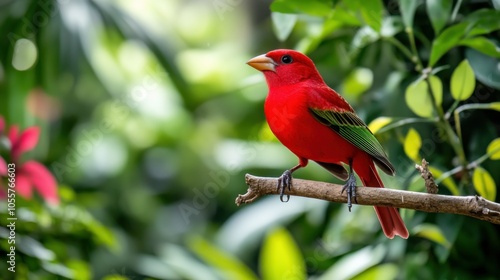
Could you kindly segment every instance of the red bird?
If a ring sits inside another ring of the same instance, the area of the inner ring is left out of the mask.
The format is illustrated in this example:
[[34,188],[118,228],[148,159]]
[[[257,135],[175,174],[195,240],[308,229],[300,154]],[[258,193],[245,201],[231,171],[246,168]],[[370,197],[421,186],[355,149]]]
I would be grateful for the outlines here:
[[[393,166],[389,161],[381,145],[366,125],[356,114],[352,107],[334,90],[327,86],[310,58],[303,54],[293,50],[277,49],[251,59],[247,63],[254,68],[263,72],[269,89],[268,95],[265,102],[265,115],[271,130],[279,140],[283,144],[299,158],[299,164],[283,173],[278,180],[278,186],[282,202],[285,189],[291,187],[292,173],[298,169],[306,166],[309,160],[313,160],[339,178],[347,181],[342,191],[347,190],[349,210],[351,206],[351,199],[355,197],[356,180],[352,171],[356,172],[365,186],[376,187],[384,187],[375,167],[375,164],[387,174],[394,175],[395,171]],[[406,239],[409,234],[397,210],[390,207],[374,206],[385,236],[392,239],[396,234]],[[349,165],[349,172],[343,167],[342,163]]]

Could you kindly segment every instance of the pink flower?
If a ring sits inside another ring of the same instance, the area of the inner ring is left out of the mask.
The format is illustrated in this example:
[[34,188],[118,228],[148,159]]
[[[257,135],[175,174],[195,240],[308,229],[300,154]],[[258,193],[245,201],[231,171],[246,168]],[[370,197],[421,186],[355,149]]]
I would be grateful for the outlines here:
[[[36,189],[41,196],[48,202],[52,204],[59,204],[59,199],[57,192],[57,184],[54,177],[47,168],[38,162],[31,160],[21,163],[20,159],[22,154],[33,149],[38,142],[40,131],[38,127],[30,127],[20,133],[18,126],[12,125],[7,136],[10,143],[10,150],[11,160],[15,165],[15,193],[29,200],[32,196],[33,189]],[[7,175],[7,163],[0,155],[0,177]],[[0,116],[0,138],[5,128],[4,118]]]

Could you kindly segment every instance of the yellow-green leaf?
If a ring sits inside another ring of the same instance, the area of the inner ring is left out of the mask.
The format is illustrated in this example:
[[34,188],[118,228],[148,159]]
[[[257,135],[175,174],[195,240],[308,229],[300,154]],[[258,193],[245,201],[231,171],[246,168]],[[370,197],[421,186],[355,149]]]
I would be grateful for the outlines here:
[[[91,271],[89,266],[90,266],[87,262],[80,260],[73,259],[68,261],[67,260],[66,266],[72,270],[73,272],[73,276],[75,280],[81,280],[90,279],[92,278]],[[118,280],[121,278],[114,278],[114,280]]]
[[[427,84],[425,80],[419,80],[409,85],[405,93],[405,99],[406,103],[411,110],[417,115],[421,117],[432,117],[433,113],[433,107],[432,100],[429,93]],[[430,76],[430,81],[437,107],[440,107],[442,103],[442,82],[438,77],[434,76]]]
[[195,253],[202,259],[213,267],[218,269],[221,273],[225,275],[227,279],[244,279],[253,280],[257,279],[254,273],[244,264],[236,258],[228,253],[224,252],[207,241],[201,237],[196,236],[189,239],[188,245],[193,252]]
[[264,122],[261,127],[258,133],[258,137],[260,141],[263,141],[268,142],[277,141],[276,137],[275,136],[267,123],[268,122]]
[[493,201],[495,200],[496,194],[496,186],[494,181],[489,172],[481,167],[478,167],[474,170],[473,175],[473,183],[476,190],[479,194],[480,195],[486,199]]
[[449,249],[451,245],[449,241],[447,240],[442,231],[438,226],[431,224],[420,224],[414,228],[415,236],[419,236],[435,242]]
[[490,108],[494,110],[500,111],[500,102],[494,102],[490,103]]
[[372,133],[375,134],[383,127],[387,125],[392,122],[392,118],[388,117],[379,117],[370,122],[370,123],[368,126]]
[[451,93],[454,99],[462,101],[468,99],[473,93],[475,86],[475,75],[467,59],[464,59],[457,67],[454,71],[451,78]]
[[126,276],[125,276],[118,274],[112,274],[108,275],[101,279],[106,280],[128,280],[130,279]]
[[277,228],[268,234],[264,241],[261,252],[260,263],[260,267],[262,278],[265,280],[282,279],[306,279],[306,273],[304,260],[298,247],[289,232],[282,228]]
[[357,97],[363,93],[371,87],[373,82],[373,74],[371,70],[367,68],[360,67],[353,70],[345,79],[343,83],[343,94],[349,96]]
[[[455,182],[451,177],[447,177],[441,181],[441,184],[445,185],[453,195],[458,195],[460,194],[458,188],[458,187]],[[429,166],[429,170],[432,174],[435,179],[437,179],[442,176],[442,175],[444,172],[437,168],[433,166]]]
[[490,143],[487,148],[487,154],[489,154],[490,158],[490,159],[495,160],[500,159],[500,138],[497,138],[490,142]]
[[386,279],[397,279],[399,269],[398,265],[391,263],[385,263],[387,264],[382,264],[374,266],[368,269],[363,272],[352,278],[354,280],[363,280]]
[[407,156],[411,159],[416,162],[420,162],[419,150],[420,150],[422,143],[422,142],[421,138],[419,134],[415,129],[411,128],[410,129],[407,134],[404,141],[404,150]]

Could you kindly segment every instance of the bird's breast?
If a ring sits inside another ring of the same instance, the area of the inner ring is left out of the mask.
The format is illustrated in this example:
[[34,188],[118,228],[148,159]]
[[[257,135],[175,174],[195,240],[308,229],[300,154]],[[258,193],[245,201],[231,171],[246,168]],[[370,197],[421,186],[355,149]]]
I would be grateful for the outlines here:
[[270,91],[265,103],[265,112],[266,118],[271,130],[282,144],[299,157],[317,161],[336,163],[341,162],[347,162],[349,158],[353,156],[354,147],[339,135],[332,129],[318,122],[309,111],[309,97],[306,92],[301,92],[291,88],[287,88],[276,92]]

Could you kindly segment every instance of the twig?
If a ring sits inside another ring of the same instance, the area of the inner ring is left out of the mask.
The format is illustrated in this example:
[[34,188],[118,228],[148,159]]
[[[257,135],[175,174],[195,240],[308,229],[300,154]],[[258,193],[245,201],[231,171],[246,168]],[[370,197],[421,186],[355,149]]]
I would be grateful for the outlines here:
[[438,187],[434,180],[432,173],[429,171],[428,166],[429,168],[429,163],[424,159],[422,159],[422,165],[416,165],[415,167],[421,174],[421,175],[425,182],[425,186],[428,193],[433,194],[437,194],[438,192]]
[[[500,224],[500,204],[495,203],[478,196],[456,196],[422,193],[384,188],[358,187],[356,193],[357,203],[361,205],[368,205],[387,206],[399,208],[404,208],[433,213],[447,213],[464,215],[483,220],[496,224]],[[291,190],[287,190],[287,194],[324,200],[332,202],[345,203],[347,202],[346,194],[341,194],[342,186],[340,185],[322,182],[294,179]],[[262,196],[279,193],[276,187],[277,182],[277,178],[270,178],[258,177],[248,174],[246,176],[246,182],[249,187],[246,194],[238,196],[235,201],[238,206],[244,203],[250,203]]]

